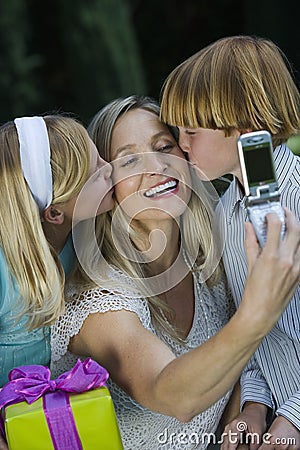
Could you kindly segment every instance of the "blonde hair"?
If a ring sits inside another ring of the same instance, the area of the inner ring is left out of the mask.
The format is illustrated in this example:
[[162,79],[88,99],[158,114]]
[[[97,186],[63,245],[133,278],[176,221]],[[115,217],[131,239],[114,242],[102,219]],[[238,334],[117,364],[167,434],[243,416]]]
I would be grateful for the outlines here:
[[[29,329],[50,324],[57,319],[64,309],[64,272],[57,255],[48,243],[44,234],[38,208],[27,185],[22,172],[17,132],[13,122],[8,122],[0,127],[0,192],[1,198],[6,200],[0,203],[0,245],[4,254],[9,269],[8,276],[11,286],[15,280],[18,287],[20,299],[17,316],[26,315],[28,319],[27,324]],[[48,132],[51,151],[51,164],[53,180],[53,204],[64,203],[77,194],[83,186],[88,176],[90,156],[88,135],[84,127],[73,118],[55,115],[44,117]]]
[[174,69],[165,80],[161,93],[161,117],[162,121],[171,125],[193,128],[206,128],[223,130],[227,137],[234,128],[240,131],[266,129],[272,134],[274,147],[286,141],[290,136],[298,133],[300,129],[300,94],[294,82],[290,65],[284,54],[272,41],[258,37],[242,35],[222,38],[199,51]]
[[[158,296],[153,294],[145,282],[143,281],[147,275],[147,265],[134,262],[134,250],[132,242],[128,240],[128,236],[135,237],[136,231],[130,225],[124,213],[118,209],[117,220],[115,214],[117,206],[112,210],[96,218],[96,234],[101,252],[107,263],[127,274],[136,282],[137,289],[147,300],[156,329],[163,330],[178,340],[180,340],[176,331],[166,319],[167,315],[172,315],[172,311]],[[203,204],[195,193],[192,193],[187,209],[180,219],[183,230],[182,241],[188,255],[194,254],[197,247],[198,252],[193,269],[205,272],[208,261],[211,262],[209,255],[213,246],[211,225],[210,220],[212,212],[207,204]],[[95,115],[88,128],[91,137],[97,146],[101,157],[110,162],[111,158],[111,140],[115,124],[120,116],[133,109],[143,109],[155,114],[159,119],[159,106],[151,97],[131,96],[117,99],[108,104]],[[97,266],[96,259],[92,257],[93,251],[85,247],[86,260],[82,266],[86,268],[88,264],[91,269],[86,272],[79,268],[73,279],[81,287],[90,288],[93,284],[87,273],[95,272]],[[221,272],[221,267],[218,263],[216,268],[209,276],[208,284],[214,285],[219,279]],[[112,230],[113,222],[118,234],[118,244],[127,258],[122,258],[117,250]],[[120,287],[120,279],[116,285],[116,280],[105,279],[105,289]],[[86,242],[91,240],[85,238]]]

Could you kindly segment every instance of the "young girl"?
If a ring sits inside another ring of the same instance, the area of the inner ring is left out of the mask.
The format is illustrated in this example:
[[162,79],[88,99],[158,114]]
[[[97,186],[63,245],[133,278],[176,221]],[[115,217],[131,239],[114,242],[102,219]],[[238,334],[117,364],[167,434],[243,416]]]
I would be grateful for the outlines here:
[[[278,220],[273,215],[269,216],[269,238],[265,249],[260,253],[252,227],[247,225],[247,241],[249,264],[249,275],[241,306],[231,318],[231,308],[221,264],[211,256],[215,243],[211,231],[210,216],[203,192],[195,189],[187,161],[168,127],[160,122],[158,105],[151,99],[132,96],[112,102],[95,116],[89,129],[101,155],[113,163],[113,180],[115,184],[115,210],[99,217],[100,226],[98,233],[103,258],[97,266],[88,249],[84,266],[93,280],[79,272],[70,288],[74,298],[66,305],[66,312],[52,328],[52,369],[55,376],[72,367],[79,355],[90,356],[108,369],[110,376],[109,384],[114,403],[125,450],[133,449],[154,450],[205,449],[208,443],[208,436],[215,432],[234,384],[238,380],[240,372],[265,335],[279,318],[298,282],[300,270],[300,229],[294,217],[287,211],[287,236],[284,243],[280,243]],[[286,253],[290,254],[291,260],[287,262]]]
[[74,219],[74,224],[95,214],[99,214],[112,207],[111,175],[111,167],[102,160],[83,126],[72,118],[59,115],[50,115],[43,117],[25,117],[16,119],[1,126],[0,131],[0,331],[0,387],[8,381],[8,371],[17,366],[27,364],[37,364],[48,365],[50,360],[50,326],[64,310],[64,272],[68,273],[72,267],[75,256],[70,235],[74,205],[78,195],[83,188],[83,196],[89,199],[88,208],[84,199]]

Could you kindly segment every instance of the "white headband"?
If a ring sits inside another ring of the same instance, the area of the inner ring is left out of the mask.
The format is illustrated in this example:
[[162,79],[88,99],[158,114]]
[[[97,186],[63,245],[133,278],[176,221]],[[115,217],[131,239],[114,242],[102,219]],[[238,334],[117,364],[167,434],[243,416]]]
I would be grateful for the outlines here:
[[46,124],[42,117],[33,117],[16,118],[14,121],[17,130],[20,147],[20,156],[22,169],[24,177],[31,191],[32,195],[38,206],[41,212],[51,204],[52,200],[52,172],[50,162],[50,147],[48,134]]

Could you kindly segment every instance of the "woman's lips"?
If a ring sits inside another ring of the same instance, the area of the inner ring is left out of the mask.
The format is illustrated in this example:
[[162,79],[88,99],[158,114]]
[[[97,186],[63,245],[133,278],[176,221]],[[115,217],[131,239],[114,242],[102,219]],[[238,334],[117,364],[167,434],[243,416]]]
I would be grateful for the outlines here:
[[144,194],[145,197],[150,198],[155,198],[166,194],[173,193],[178,190],[179,182],[179,181],[173,178],[170,178],[164,182],[158,184],[154,186],[147,190]]

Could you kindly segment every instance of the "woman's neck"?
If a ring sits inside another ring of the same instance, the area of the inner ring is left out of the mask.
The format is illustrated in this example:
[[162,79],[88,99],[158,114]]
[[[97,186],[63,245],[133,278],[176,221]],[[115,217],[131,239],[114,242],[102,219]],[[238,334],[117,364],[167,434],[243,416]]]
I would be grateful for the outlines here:
[[186,262],[182,251],[180,251],[180,230],[178,224],[174,221],[163,220],[150,225],[146,221],[132,224],[137,238],[132,237],[133,242],[139,251],[143,252],[144,259],[147,263],[144,272],[148,281],[152,291],[159,295],[161,299],[171,305],[171,302],[166,298],[169,296],[174,297],[174,290],[187,276],[191,272]]
[[143,252],[145,259],[149,261],[148,266],[153,275],[164,272],[167,269],[174,263],[178,255],[180,242],[179,229],[177,223],[173,220],[171,221],[166,220],[155,223],[151,222],[140,222],[133,224],[137,237],[132,237],[132,240],[139,251]]

